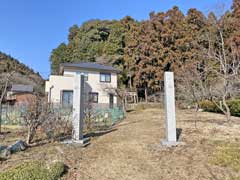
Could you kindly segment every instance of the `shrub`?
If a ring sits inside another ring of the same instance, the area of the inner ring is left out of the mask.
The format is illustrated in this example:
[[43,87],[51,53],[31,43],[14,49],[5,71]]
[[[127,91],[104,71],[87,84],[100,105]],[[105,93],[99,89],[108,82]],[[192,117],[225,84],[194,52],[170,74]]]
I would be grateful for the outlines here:
[[56,180],[54,179],[59,179],[62,174],[63,174],[64,170],[64,164],[61,162],[57,162],[53,164],[52,167],[51,166],[49,170],[51,177],[51,179]]
[[[200,102],[200,109],[201,107],[204,111],[211,112],[222,113],[222,112],[213,102],[208,100],[205,100]],[[230,109],[231,114],[232,116],[236,116],[240,117],[240,100],[238,99],[234,99],[236,100],[228,100],[227,103]]]
[[210,112],[215,112],[220,113],[221,111],[212,101],[208,100],[203,100],[205,101],[201,101],[199,105],[201,106],[199,107],[205,111]]
[[236,116],[240,117],[240,100],[236,99],[237,100],[231,100],[227,101],[228,107],[229,105],[230,111],[232,116]]
[[26,162],[28,163],[24,163],[14,168],[7,171],[3,172],[0,173],[0,179],[3,180],[27,180],[25,179],[32,180],[36,180],[34,179],[43,180],[58,180],[64,171],[64,164],[60,162],[58,162],[54,164],[49,168],[42,162]]

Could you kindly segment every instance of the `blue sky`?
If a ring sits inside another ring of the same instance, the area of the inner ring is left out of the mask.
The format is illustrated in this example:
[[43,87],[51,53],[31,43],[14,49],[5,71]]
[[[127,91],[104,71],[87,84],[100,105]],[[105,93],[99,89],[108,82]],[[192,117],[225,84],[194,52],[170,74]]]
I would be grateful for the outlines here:
[[232,0],[151,0],[37,0],[0,0],[0,51],[4,52],[18,59],[39,73],[45,78],[47,78],[50,72],[50,64],[49,59],[52,49],[58,46],[62,42],[67,42],[68,28],[74,24],[80,24],[90,19],[120,19],[127,15],[129,15],[138,20],[143,20],[148,18],[151,11],[166,11],[175,5],[177,5],[185,14],[188,9],[193,7],[200,10],[206,14],[211,10],[218,9],[223,3],[226,9],[230,8]]

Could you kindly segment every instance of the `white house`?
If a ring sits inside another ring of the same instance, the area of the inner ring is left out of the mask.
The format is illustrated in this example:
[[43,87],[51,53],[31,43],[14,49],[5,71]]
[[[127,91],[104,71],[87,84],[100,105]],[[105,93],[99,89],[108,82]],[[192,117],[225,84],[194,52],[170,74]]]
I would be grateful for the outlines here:
[[49,79],[45,85],[45,91],[48,95],[48,101],[54,104],[60,104],[65,107],[72,106],[73,99],[74,79],[74,75],[77,73],[82,73],[85,77],[85,83],[84,90],[85,102],[91,104],[95,107],[106,108],[111,108],[117,105],[117,97],[116,93],[117,85],[117,75],[119,71],[116,68],[95,63],[85,62],[80,63],[64,63],[60,65],[60,75],[50,75]]

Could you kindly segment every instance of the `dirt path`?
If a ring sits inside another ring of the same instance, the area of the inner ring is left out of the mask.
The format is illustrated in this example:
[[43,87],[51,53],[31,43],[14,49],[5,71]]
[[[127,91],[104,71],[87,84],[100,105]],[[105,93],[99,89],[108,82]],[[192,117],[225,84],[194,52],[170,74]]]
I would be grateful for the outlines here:
[[[194,122],[190,120],[193,118],[193,113],[181,112],[178,113],[178,127],[183,129],[181,140],[187,143],[186,145],[174,148],[165,148],[160,145],[160,141],[164,136],[163,122],[164,122],[163,112],[155,109],[150,109],[139,112],[135,112],[128,114],[127,118],[123,122],[116,126],[116,130],[99,137],[92,141],[91,145],[81,151],[81,159],[75,175],[75,179],[84,180],[92,179],[105,180],[109,179],[120,180],[154,180],[167,179],[171,180],[186,179],[230,179],[237,176],[231,170],[211,165],[208,159],[212,152],[215,140],[227,139],[232,134],[228,132],[224,136],[224,126],[218,125],[217,127],[221,130],[216,129],[216,123],[211,121],[212,117],[207,114],[208,118],[204,118],[205,114],[201,114],[203,120],[198,123],[199,130],[194,130]],[[235,136],[239,137],[239,126],[231,129],[231,131]],[[220,115],[216,115],[221,119],[224,118]]]

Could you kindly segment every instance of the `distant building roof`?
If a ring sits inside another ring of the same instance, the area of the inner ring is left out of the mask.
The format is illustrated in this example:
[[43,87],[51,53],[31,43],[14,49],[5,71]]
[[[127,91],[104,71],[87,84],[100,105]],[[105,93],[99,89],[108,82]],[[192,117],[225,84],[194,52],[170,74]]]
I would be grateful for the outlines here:
[[31,85],[15,84],[13,84],[11,88],[11,91],[14,92],[33,92],[33,86]]
[[75,67],[85,69],[103,70],[115,72],[119,72],[119,70],[118,69],[111,66],[108,66],[92,62],[82,62],[78,63],[62,63],[61,66],[60,71],[63,71],[64,67]]

